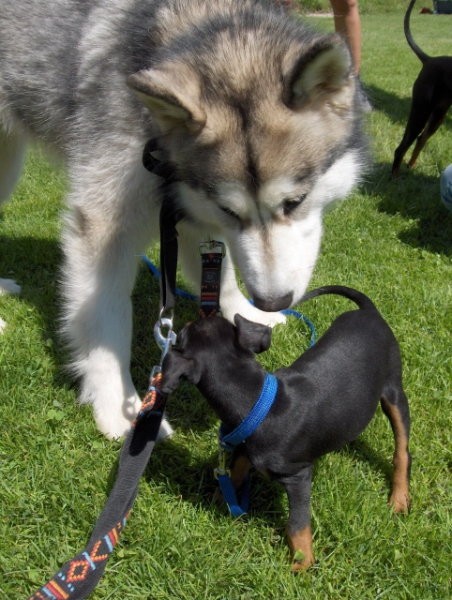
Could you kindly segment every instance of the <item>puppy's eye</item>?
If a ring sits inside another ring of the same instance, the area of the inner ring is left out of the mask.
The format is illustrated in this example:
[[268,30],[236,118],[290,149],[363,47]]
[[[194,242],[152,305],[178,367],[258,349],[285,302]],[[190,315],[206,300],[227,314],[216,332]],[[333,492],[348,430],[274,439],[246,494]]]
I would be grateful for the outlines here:
[[238,221],[240,221],[241,220],[239,215],[231,209],[227,207],[221,206],[219,207],[221,211],[229,216],[234,219]]
[[306,197],[306,193],[301,195],[295,198],[285,199],[283,202],[283,212],[285,216],[289,216],[294,210],[300,206]]

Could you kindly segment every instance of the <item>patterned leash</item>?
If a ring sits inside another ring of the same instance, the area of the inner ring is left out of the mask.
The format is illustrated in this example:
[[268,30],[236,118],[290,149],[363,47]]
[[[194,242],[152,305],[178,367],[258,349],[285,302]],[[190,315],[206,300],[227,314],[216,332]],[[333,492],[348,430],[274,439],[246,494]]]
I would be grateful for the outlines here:
[[[144,398],[141,410],[132,429],[127,437],[121,450],[118,469],[115,483],[104,508],[96,523],[85,549],[61,567],[53,577],[37,591],[28,600],[83,600],[93,591],[104,572],[107,561],[113,551],[126,524],[128,517],[137,494],[139,481],[148,463],[155,444],[166,404],[166,397],[160,392],[161,380],[161,362],[151,372],[148,390]],[[169,332],[166,346],[162,353],[162,361],[169,348],[173,332]]]

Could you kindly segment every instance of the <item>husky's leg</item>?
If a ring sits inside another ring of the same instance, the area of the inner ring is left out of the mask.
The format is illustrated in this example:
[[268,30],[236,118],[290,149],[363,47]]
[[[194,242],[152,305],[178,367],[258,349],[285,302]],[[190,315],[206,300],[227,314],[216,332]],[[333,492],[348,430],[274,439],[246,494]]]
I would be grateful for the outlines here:
[[[253,306],[240,290],[237,283],[235,268],[227,248],[223,261],[221,271],[220,304],[223,316],[232,322],[236,313],[252,321],[270,326],[285,322],[285,317],[282,313],[262,311]],[[212,238],[206,233],[203,237],[197,229],[187,224],[178,226],[180,247],[180,263],[185,274],[194,285],[197,293],[199,293],[201,278],[201,261],[199,249],[199,243]]]
[[0,204],[8,199],[12,193],[21,174],[24,162],[25,155],[26,143],[24,136],[19,133],[7,133],[0,125]]
[[[117,155],[122,161],[120,165],[107,161],[96,164],[96,172],[90,167],[73,177],[75,183],[69,198],[69,210],[63,235],[63,247],[65,258],[63,269],[63,291],[65,299],[65,332],[73,352],[73,369],[81,378],[81,402],[92,404],[97,427],[109,438],[118,438],[128,431],[140,405],[140,399],[134,387],[129,370],[131,352],[132,316],[131,294],[136,275],[137,257],[155,232],[152,228],[158,220],[152,201],[149,197],[150,179],[142,167],[127,163],[124,152]],[[162,426],[161,437],[172,432],[166,421]]]
[[[24,136],[16,133],[7,133],[0,126],[0,205],[10,197],[19,178],[23,167],[25,154],[26,144]],[[0,295],[4,293],[11,293],[15,294],[20,293],[21,288],[12,279],[0,279]]]

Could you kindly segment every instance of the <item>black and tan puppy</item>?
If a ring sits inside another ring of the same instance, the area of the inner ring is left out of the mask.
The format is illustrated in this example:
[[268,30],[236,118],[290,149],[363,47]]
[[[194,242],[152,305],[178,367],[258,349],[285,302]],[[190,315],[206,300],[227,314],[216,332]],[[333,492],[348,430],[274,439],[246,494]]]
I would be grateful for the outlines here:
[[411,0],[407,9],[404,20],[404,31],[408,44],[422,63],[422,68],[413,86],[411,107],[405,132],[401,142],[395,151],[392,169],[392,176],[396,178],[399,174],[401,163],[409,147],[417,140],[408,167],[413,167],[421,151],[430,137],[435,133],[443,121],[452,103],[452,57],[446,56],[430,57],[416,44],[411,35],[409,24],[410,15],[416,0]]
[[[278,390],[276,399],[266,418],[252,435],[236,449],[232,461],[232,480],[239,489],[251,466],[277,480],[286,488],[289,501],[288,538],[293,554],[293,570],[307,569],[314,561],[310,523],[310,493],[313,461],[321,455],[339,448],[358,437],[372,419],[379,402],[390,421],[395,437],[394,469],[389,503],[395,512],[407,513],[409,506],[409,482],[410,456],[408,448],[410,422],[408,402],[402,387],[400,351],[394,335],[373,304],[363,293],[341,286],[326,286],[312,291],[304,296],[305,300],[324,294],[339,294],[354,301],[360,309],[341,314],[319,340],[289,367],[277,369]],[[247,415],[258,397],[266,374],[253,355],[270,348],[271,330],[263,325],[252,323],[237,315],[234,326],[224,319],[216,316],[198,320],[187,325],[179,335],[178,344],[167,356],[164,362],[163,392],[170,393],[177,387],[180,378],[184,377],[196,385],[225,425],[230,428],[236,428]]]

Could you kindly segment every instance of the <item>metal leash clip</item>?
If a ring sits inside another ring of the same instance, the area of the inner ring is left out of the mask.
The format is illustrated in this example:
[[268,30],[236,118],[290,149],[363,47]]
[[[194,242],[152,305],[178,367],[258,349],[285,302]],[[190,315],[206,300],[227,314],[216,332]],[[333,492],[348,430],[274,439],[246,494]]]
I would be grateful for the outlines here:
[[221,476],[226,476],[230,477],[230,470],[227,466],[229,457],[229,453],[220,445],[219,450],[219,462],[218,467],[214,469],[214,476],[217,480]]
[[[165,309],[163,308],[160,313],[160,316],[154,327],[154,337],[157,344],[162,351],[160,363],[162,365],[163,360],[170,349],[177,341],[177,336],[173,329],[173,314],[171,310],[171,317],[164,317],[163,314]],[[167,335],[163,335],[162,329],[167,329]]]
[[201,255],[210,253],[217,254],[221,254],[223,258],[225,255],[225,245],[223,242],[215,240],[208,240],[210,241],[201,242],[199,245],[200,253]]

